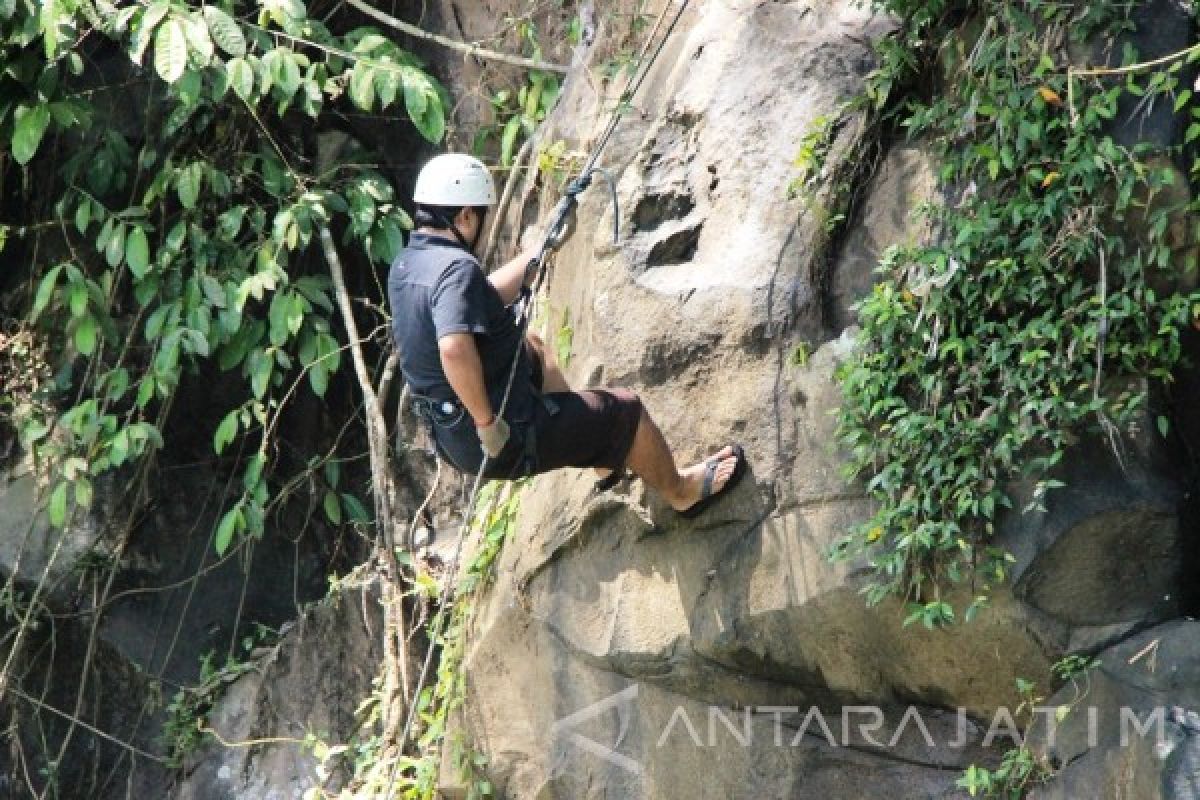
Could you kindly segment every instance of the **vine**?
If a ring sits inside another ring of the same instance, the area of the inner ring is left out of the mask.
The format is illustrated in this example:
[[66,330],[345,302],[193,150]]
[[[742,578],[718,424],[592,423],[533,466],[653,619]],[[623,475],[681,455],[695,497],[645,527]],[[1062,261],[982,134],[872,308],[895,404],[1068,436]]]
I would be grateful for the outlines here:
[[[484,771],[487,759],[471,747],[463,732],[451,725],[453,715],[463,707],[467,690],[465,667],[466,646],[478,598],[493,580],[495,567],[503,546],[515,529],[521,491],[529,480],[507,484],[492,482],[483,488],[479,500],[480,511],[471,527],[478,537],[474,552],[458,581],[452,602],[436,613],[443,619],[430,621],[429,629],[442,631],[435,645],[440,651],[435,684],[425,688],[415,700],[420,727],[415,756],[395,752],[392,739],[379,730],[382,722],[378,710],[384,702],[378,691],[360,706],[365,734],[348,744],[332,746],[314,737],[309,744],[320,763],[317,773],[323,784],[342,766],[348,766],[351,778],[336,795],[319,786],[308,789],[303,800],[366,800],[370,798],[399,796],[408,800],[435,800],[444,761],[466,783],[468,800],[481,800],[494,794]],[[434,597],[440,588],[431,576],[421,575],[415,582],[414,590]],[[441,580],[454,581],[457,576],[445,575]]]
[[[1047,493],[1062,485],[1055,470],[1079,436],[1100,434],[1118,450],[1121,437],[1144,426],[1151,386],[1169,384],[1183,357],[1181,332],[1200,317],[1200,294],[1194,290],[1198,233],[1187,220],[1197,209],[1186,174],[1174,166],[1184,148],[1118,144],[1119,100],[1136,95],[1143,108],[1162,102],[1194,121],[1200,114],[1181,78],[1195,51],[1184,51],[1139,82],[1136,70],[1071,72],[1067,47],[1099,33],[1118,34],[1129,27],[1123,3],[1073,5],[1036,0],[963,4],[923,0],[888,0],[880,5],[905,21],[896,35],[884,41],[863,102],[882,111],[887,121],[933,151],[946,200],[920,209],[938,233],[933,241],[898,244],[884,253],[875,290],[857,306],[862,327],[859,351],[838,372],[846,399],[840,413],[840,435],[850,454],[849,476],[862,478],[878,511],[836,545],[835,558],[867,557],[875,578],[863,591],[872,605],[894,594],[908,601],[907,623],[942,625],[960,618],[948,590],[970,580],[975,592],[963,616],[969,620],[986,602],[990,587],[1007,579],[1013,558],[993,542],[998,516],[1014,507],[1012,481],[1026,476],[1034,486],[1026,512],[1044,510]],[[917,76],[944,75],[927,93],[915,90]],[[1137,55],[1126,47],[1123,64],[1134,64]],[[1192,124],[1186,143],[1200,136],[1200,126]],[[1158,433],[1168,435],[1168,421],[1158,417]]]
[[[976,764],[969,765],[956,782],[957,786],[967,791],[972,798],[978,796],[997,800],[1020,800],[1036,787],[1049,781],[1055,773],[1049,759],[1029,745],[1029,732],[1037,723],[1037,714],[1049,710],[1044,705],[1046,698],[1036,693],[1036,685],[1019,677],[1016,681],[1016,690],[1020,700],[1013,714],[1013,721],[1023,723],[1024,733],[1018,734],[1018,742],[1002,755],[998,763],[992,769]],[[1090,673],[1102,665],[1098,659],[1073,654],[1062,659],[1052,666],[1053,675],[1072,689],[1071,698],[1053,708],[1053,722],[1046,718],[1047,730],[1052,731],[1080,706],[1089,693],[1091,686]]]

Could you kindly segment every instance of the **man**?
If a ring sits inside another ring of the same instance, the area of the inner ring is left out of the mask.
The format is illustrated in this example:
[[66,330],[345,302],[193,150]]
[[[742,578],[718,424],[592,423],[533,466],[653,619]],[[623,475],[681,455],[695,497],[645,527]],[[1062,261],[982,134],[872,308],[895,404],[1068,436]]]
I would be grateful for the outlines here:
[[[402,370],[422,416],[429,421],[439,454],[458,470],[475,474],[486,459],[485,478],[511,479],[569,466],[594,468],[602,478],[601,488],[611,487],[630,469],[684,516],[695,517],[741,478],[747,465],[741,447],[731,445],[705,461],[680,471],[661,433],[634,393],[621,389],[572,391],[547,346],[535,335],[523,337],[510,306],[520,294],[533,253],[525,253],[487,276],[473,254],[489,208],[497,202],[494,184],[486,168],[479,160],[458,153],[435,157],[420,171],[414,193],[416,231],[390,270],[388,285],[394,339],[402,355]],[[516,369],[507,408],[499,414],[515,357]]]

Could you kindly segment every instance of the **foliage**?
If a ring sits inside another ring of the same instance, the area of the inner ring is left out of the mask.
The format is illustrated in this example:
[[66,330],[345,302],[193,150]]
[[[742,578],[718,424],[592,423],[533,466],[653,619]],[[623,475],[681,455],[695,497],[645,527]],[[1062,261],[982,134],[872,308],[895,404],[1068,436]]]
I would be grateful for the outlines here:
[[607,81],[614,81],[624,74],[627,79],[632,79],[638,68],[638,51],[653,18],[647,11],[648,0],[635,0],[627,12],[620,3],[608,5],[602,11],[608,26],[624,32],[624,39],[617,47],[613,55],[602,64],[599,70],[602,78]]
[[[561,86],[556,74],[536,69],[525,72],[523,84],[515,91],[507,88],[495,91],[489,98],[495,120],[494,124],[480,128],[475,137],[474,150],[481,154],[491,139],[499,138],[499,163],[504,167],[511,167],[520,143],[533,135],[539,125],[554,106],[561,91]],[[526,55],[535,60],[543,60],[543,54],[536,27],[530,19],[517,21],[516,27]]]
[[[999,800],[1021,800],[1029,790],[1049,780],[1054,775],[1050,765],[1028,746],[1028,727],[1019,742],[1003,754],[999,763],[993,770],[974,764],[968,766],[955,784],[973,797],[977,796]],[[1053,709],[1053,723],[1048,718],[1045,724],[1055,726],[1063,722],[1087,695],[1090,684],[1080,685],[1079,679],[1089,680],[1088,673],[1100,666],[1100,662],[1092,657],[1069,655],[1053,665],[1052,672],[1063,681],[1069,681],[1075,690],[1071,700]],[[1035,684],[1023,679],[1017,679],[1016,686],[1020,701],[1015,713],[1016,719],[1024,719],[1028,726],[1034,723],[1036,714],[1050,710],[1042,705],[1045,698],[1035,694]]]
[[[889,249],[878,268],[879,284],[860,304],[861,348],[840,372],[846,400],[840,414],[840,434],[851,456],[850,475],[862,477],[879,510],[837,545],[837,558],[867,557],[876,577],[865,593],[872,604],[894,593],[910,601],[908,621],[934,626],[954,621],[957,613],[943,593],[947,587],[972,578],[978,595],[966,618],[984,604],[989,587],[1006,579],[1012,558],[992,542],[998,515],[1015,505],[1009,487],[1015,478],[1028,477],[1034,487],[1026,512],[1042,509],[1047,492],[1062,485],[1054,471],[1078,436],[1100,433],[1115,443],[1145,418],[1148,382],[1168,383],[1182,356],[1180,333],[1200,315],[1200,294],[1193,292],[1198,231],[1186,221],[1197,205],[1169,153],[1115,141],[1119,100],[1132,94],[1200,119],[1200,111],[1179,86],[1179,60],[1141,81],[1137,76],[1076,78],[1068,91],[1066,37],[1117,32],[1125,26],[1118,5],[1067,5],[1039,0],[987,2],[966,8],[939,1],[889,0],[882,5],[906,21],[898,36],[885,42],[862,103],[934,149],[947,200],[921,210],[938,233],[933,241],[901,243]],[[928,96],[896,95],[918,75],[946,75]]]
[[254,660],[256,648],[277,640],[277,635],[272,629],[257,624],[253,632],[242,637],[240,654],[229,654],[223,666],[216,666],[216,654],[210,651],[202,655],[198,685],[181,687],[166,707],[166,719],[161,733],[166,747],[168,762],[175,767],[182,766],[187,756],[199,749],[206,739],[203,726],[208,713],[226,685],[257,668]]
[[586,160],[586,154],[577,150],[568,151],[565,140],[559,139],[552,143],[542,145],[538,151],[537,163],[539,176],[555,189],[560,192],[566,188],[569,181],[580,172]]
[[[416,748],[419,758],[392,752],[387,738],[376,731],[381,700],[377,693],[365,701],[357,713],[367,734],[352,743],[333,747],[313,737],[312,750],[321,762],[318,772],[322,780],[333,774],[339,763],[350,758],[351,778],[347,787],[334,796],[319,787],[307,790],[304,800],[355,800],[395,795],[406,800],[434,800],[444,752],[467,786],[467,800],[480,800],[493,796],[493,789],[484,772],[487,765],[486,757],[472,749],[459,732],[451,732],[451,716],[462,707],[467,689],[464,662],[466,645],[479,593],[490,584],[502,547],[514,530],[521,493],[528,481],[489,484],[481,491],[472,530],[478,532],[478,541],[450,602],[436,612],[429,629],[438,632],[437,645],[440,650],[436,684],[425,688],[415,700],[420,733]],[[415,592],[424,592],[418,580]]]
[[559,365],[564,369],[568,367],[571,359],[574,334],[574,330],[570,323],[570,315],[569,308],[564,307],[560,323],[554,337],[554,345],[556,358]]
[[[303,256],[318,227],[337,225],[368,260],[384,264],[399,250],[408,221],[388,180],[356,151],[318,165],[312,121],[328,122],[350,106],[371,114],[402,109],[422,136],[436,143],[445,129],[445,93],[412,56],[370,27],[337,34],[307,14],[301,0],[203,5],[164,0],[116,7],[104,1],[0,2],[0,56],[6,68],[0,81],[0,137],[14,160],[36,177],[38,197],[51,197],[49,218],[30,220],[20,229],[32,258],[28,316],[45,338],[57,379],[50,392],[62,409],[27,407],[18,421],[23,442],[43,463],[59,465],[59,482],[50,490],[49,513],[54,525],[65,526],[76,508],[90,506],[96,475],[149,460],[162,447],[165,419],[186,376],[227,373],[229,410],[211,435],[214,452],[243,463],[240,496],[219,522],[213,541],[221,554],[244,536],[259,536],[277,499],[272,490],[280,412],[302,387],[323,397],[341,360],[329,278],[309,267]],[[330,485],[323,504],[330,522],[366,516],[357,498]]]

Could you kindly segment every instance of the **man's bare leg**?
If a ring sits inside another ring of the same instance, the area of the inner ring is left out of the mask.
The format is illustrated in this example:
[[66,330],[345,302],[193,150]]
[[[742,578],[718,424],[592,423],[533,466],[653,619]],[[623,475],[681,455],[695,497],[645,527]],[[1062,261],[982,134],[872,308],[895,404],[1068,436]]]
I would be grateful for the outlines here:
[[[677,467],[669,447],[659,428],[644,409],[642,414],[626,464],[653,489],[660,493],[676,511],[685,511],[701,499],[706,462],[702,461],[681,471]],[[712,493],[716,494],[724,488],[738,463],[732,449],[728,446],[712,457],[720,459],[712,484]]]
[[[643,410],[634,441],[627,459],[627,466],[650,486],[661,494],[674,509],[682,511],[693,505],[700,499],[706,462],[701,462],[681,471],[677,469],[672,453],[661,432],[650,416]],[[546,393],[572,391],[554,354],[537,334],[527,334],[529,344],[540,354],[543,370],[542,391]],[[727,447],[713,457],[722,459],[713,480],[712,491],[716,494],[724,487],[736,466],[736,461],[731,448]],[[612,470],[596,467],[595,472],[601,478],[607,477]]]

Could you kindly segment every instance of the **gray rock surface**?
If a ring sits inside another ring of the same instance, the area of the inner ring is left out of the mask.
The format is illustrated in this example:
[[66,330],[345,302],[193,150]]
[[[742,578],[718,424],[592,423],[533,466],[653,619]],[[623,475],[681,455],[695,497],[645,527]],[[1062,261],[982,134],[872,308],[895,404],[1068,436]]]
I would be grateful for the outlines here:
[[106,520],[112,511],[107,506],[112,498],[111,486],[106,484],[96,493],[97,505],[91,510],[80,510],[72,515],[65,530],[53,529],[44,510],[54,486],[51,477],[38,470],[29,458],[20,458],[11,467],[0,472],[0,574],[6,579],[11,575],[23,589],[32,592],[41,582],[44,593],[57,600],[63,600],[72,576],[80,567],[80,562],[98,547],[103,548]]
[[[835,539],[870,512],[865,499],[843,481],[832,415],[841,400],[832,374],[853,345],[852,304],[872,283],[872,271],[884,246],[932,235],[910,212],[922,202],[938,200],[931,169],[919,148],[898,147],[875,163],[858,163],[871,149],[852,118],[838,127],[827,170],[870,181],[859,211],[833,254],[820,213],[785,199],[799,137],[858,88],[871,61],[866,43],[888,29],[888,21],[851,4],[707,2],[694,12],[650,76],[605,157],[617,181],[623,241],[611,245],[612,210],[602,190],[584,195],[577,234],[557,259],[543,334],[552,341],[564,309],[570,309],[574,343],[567,375],[577,383],[631,385],[687,462],[733,438],[747,446],[752,468],[744,486],[695,524],[684,524],[639,484],[601,497],[590,493],[591,476],[568,472],[538,478],[523,500],[517,540],[503,554],[498,580],[482,603],[467,664],[471,687],[464,727],[489,756],[497,788],[507,798],[861,797],[885,785],[898,797],[950,796],[962,765],[997,758],[1004,745],[966,755],[943,743],[915,756],[887,749],[776,748],[756,732],[771,726],[754,715],[754,746],[654,740],[681,708],[698,720],[715,708],[880,706],[959,709],[984,722],[998,709],[1017,707],[1016,679],[1052,686],[1051,664],[1073,649],[1096,651],[1181,611],[1187,584],[1180,470],[1157,436],[1125,442],[1121,461],[1101,446],[1081,445],[1066,468],[1074,488],[1051,496],[1046,515],[1013,516],[1003,542],[1017,549],[1015,579],[972,624],[938,632],[900,627],[900,605],[863,606],[863,564],[829,564],[826,556]],[[592,142],[604,100],[590,82],[575,80],[544,139]],[[561,720],[635,689],[624,715],[611,708],[588,720],[592,737],[639,764],[635,773],[565,732]]]
[[[382,621],[376,593],[370,589],[347,591],[323,602],[298,619],[283,641],[262,657],[257,667],[232,683],[220,698],[207,722],[230,747],[214,742],[189,758],[170,796],[171,800],[299,800],[307,789],[320,784],[315,771],[318,762],[304,742],[310,734],[330,745],[346,741],[357,731],[356,709],[369,692],[382,657],[379,632]],[[335,792],[343,778],[337,775],[325,786]]]
[[1072,704],[1073,710],[1060,724],[1048,726],[1048,716],[1030,734],[1038,750],[1064,769],[1033,796],[1038,800],[1062,800],[1085,797],[1101,800],[1136,797],[1140,800],[1193,800],[1200,796],[1200,624],[1192,620],[1176,620],[1148,630],[1108,649],[1099,656],[1101,667],[1069,684],[1044,703],[1048,708]]

